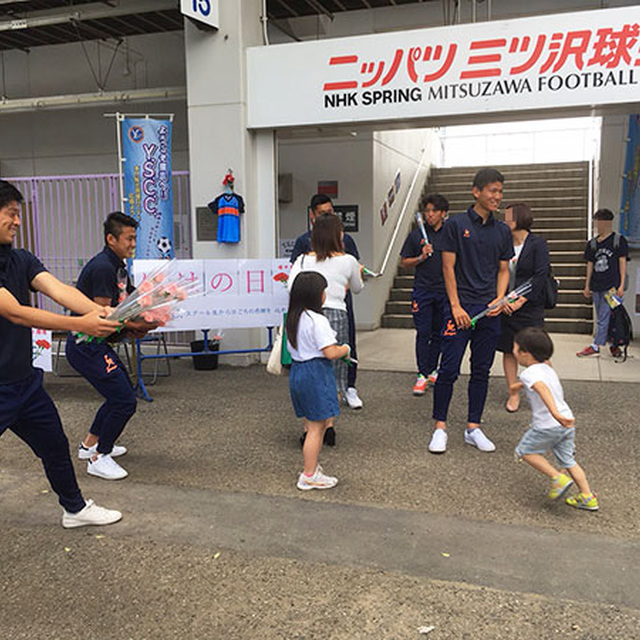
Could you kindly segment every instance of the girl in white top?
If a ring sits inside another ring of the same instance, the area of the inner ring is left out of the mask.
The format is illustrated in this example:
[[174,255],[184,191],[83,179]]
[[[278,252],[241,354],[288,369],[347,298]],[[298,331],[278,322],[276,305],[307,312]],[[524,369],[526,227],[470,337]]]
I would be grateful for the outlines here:
[[[304,271],[314,271],[320,273],[326,278],[328,285],[323,310],[336,334],[339,343],[349,343],[348,322],[345,299],[348,289],[356,294],[363,290],[362,268],[354,257],[344,252],[343,245],[343,226],[341,221],[336,215],[324,215],[316,218],[312,231],[311,240],[312,252],[300,256],[293,264],[289,279],[289,287],[293,286],[297,275]],[[342,361],[333,361],[338,391],[344,400],[348,384],[348,365]],[[327,444],[332,445],[336,442],[332,422],[327,429]]]
[[304,468],[298,479],[297,488],[303,490],[331,488],[337,484],[337,478],[325,475],[318,463],[318,458],[329,421],[339,414],[339,408],[334,374],[330,360],[349,357],[350,347],[346,344],[338,345],[335,332],[322,312],[322,306],[326,298],[327,279],[316,272],[306,272],[298,275],[292,286],[286,325],[288,345],[292,358],[292,363],[289,378],[291,400],[297,417],[304,417],[306,436],[303,443]]

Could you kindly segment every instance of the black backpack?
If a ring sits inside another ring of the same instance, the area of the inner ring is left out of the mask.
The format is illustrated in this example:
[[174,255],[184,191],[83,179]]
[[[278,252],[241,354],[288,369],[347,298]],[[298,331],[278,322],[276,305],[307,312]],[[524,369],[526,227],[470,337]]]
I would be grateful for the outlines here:
[[622,348],[623,352],[623,357],[622,362],[625,362],[627,358],[627,348],[629,344],[633,339],[632,323],[628,313],[622,303],[611,310],[608,334],[608,340],[612,346]]
[[544,309],[552,309],[556,307],[558,298],[559,284],[559,280],[555,277],[551,268],[550,269],[545,283],[544,296]]

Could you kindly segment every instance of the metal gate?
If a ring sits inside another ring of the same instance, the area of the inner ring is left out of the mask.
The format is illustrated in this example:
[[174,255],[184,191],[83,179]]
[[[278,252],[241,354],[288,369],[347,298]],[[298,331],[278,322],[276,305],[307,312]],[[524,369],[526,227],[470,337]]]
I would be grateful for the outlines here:
[[[22,224],[18,232],[15,246],[27,249],[37,255],[52,274],[67,284],[73,284],[84,264],[104,247],[103,222],[109,212],[121,209],[118,185],[118,174],[98,174],[16,178],[5,178],[20,190],[24,197]],[[191,258],[191,236],[189,186],[189,174],[186,170],[172,173],[174,230],[174,247],[177,258]],[[37,303],[40,308],[61,312],[60,307],[46,297],[39,295]]]

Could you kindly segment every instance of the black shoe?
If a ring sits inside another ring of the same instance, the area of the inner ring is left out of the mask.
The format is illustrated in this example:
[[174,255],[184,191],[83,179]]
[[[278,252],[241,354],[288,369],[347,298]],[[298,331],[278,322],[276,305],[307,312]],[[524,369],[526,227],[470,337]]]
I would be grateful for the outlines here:
[[324,434],[323,443],[331,447],[335,446],[336,440],[336,436],[335,431],[333,427],[328,427]]
[[301,448],[303,448],[306,438],[306,431],[300,438],[299,440]]

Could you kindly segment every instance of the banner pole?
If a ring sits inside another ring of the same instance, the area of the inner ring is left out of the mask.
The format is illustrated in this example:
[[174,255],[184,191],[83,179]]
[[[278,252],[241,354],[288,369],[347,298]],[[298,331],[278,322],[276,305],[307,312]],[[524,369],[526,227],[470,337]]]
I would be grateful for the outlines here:
[[124,115],[117,111],[116,116],[117,137],[118,153],[118,164],[119,184],[121,208],[124,213],[126,206],[124,192],[123,164],[125,160],[122,154],[122,143],[121,124],[124,118]]

